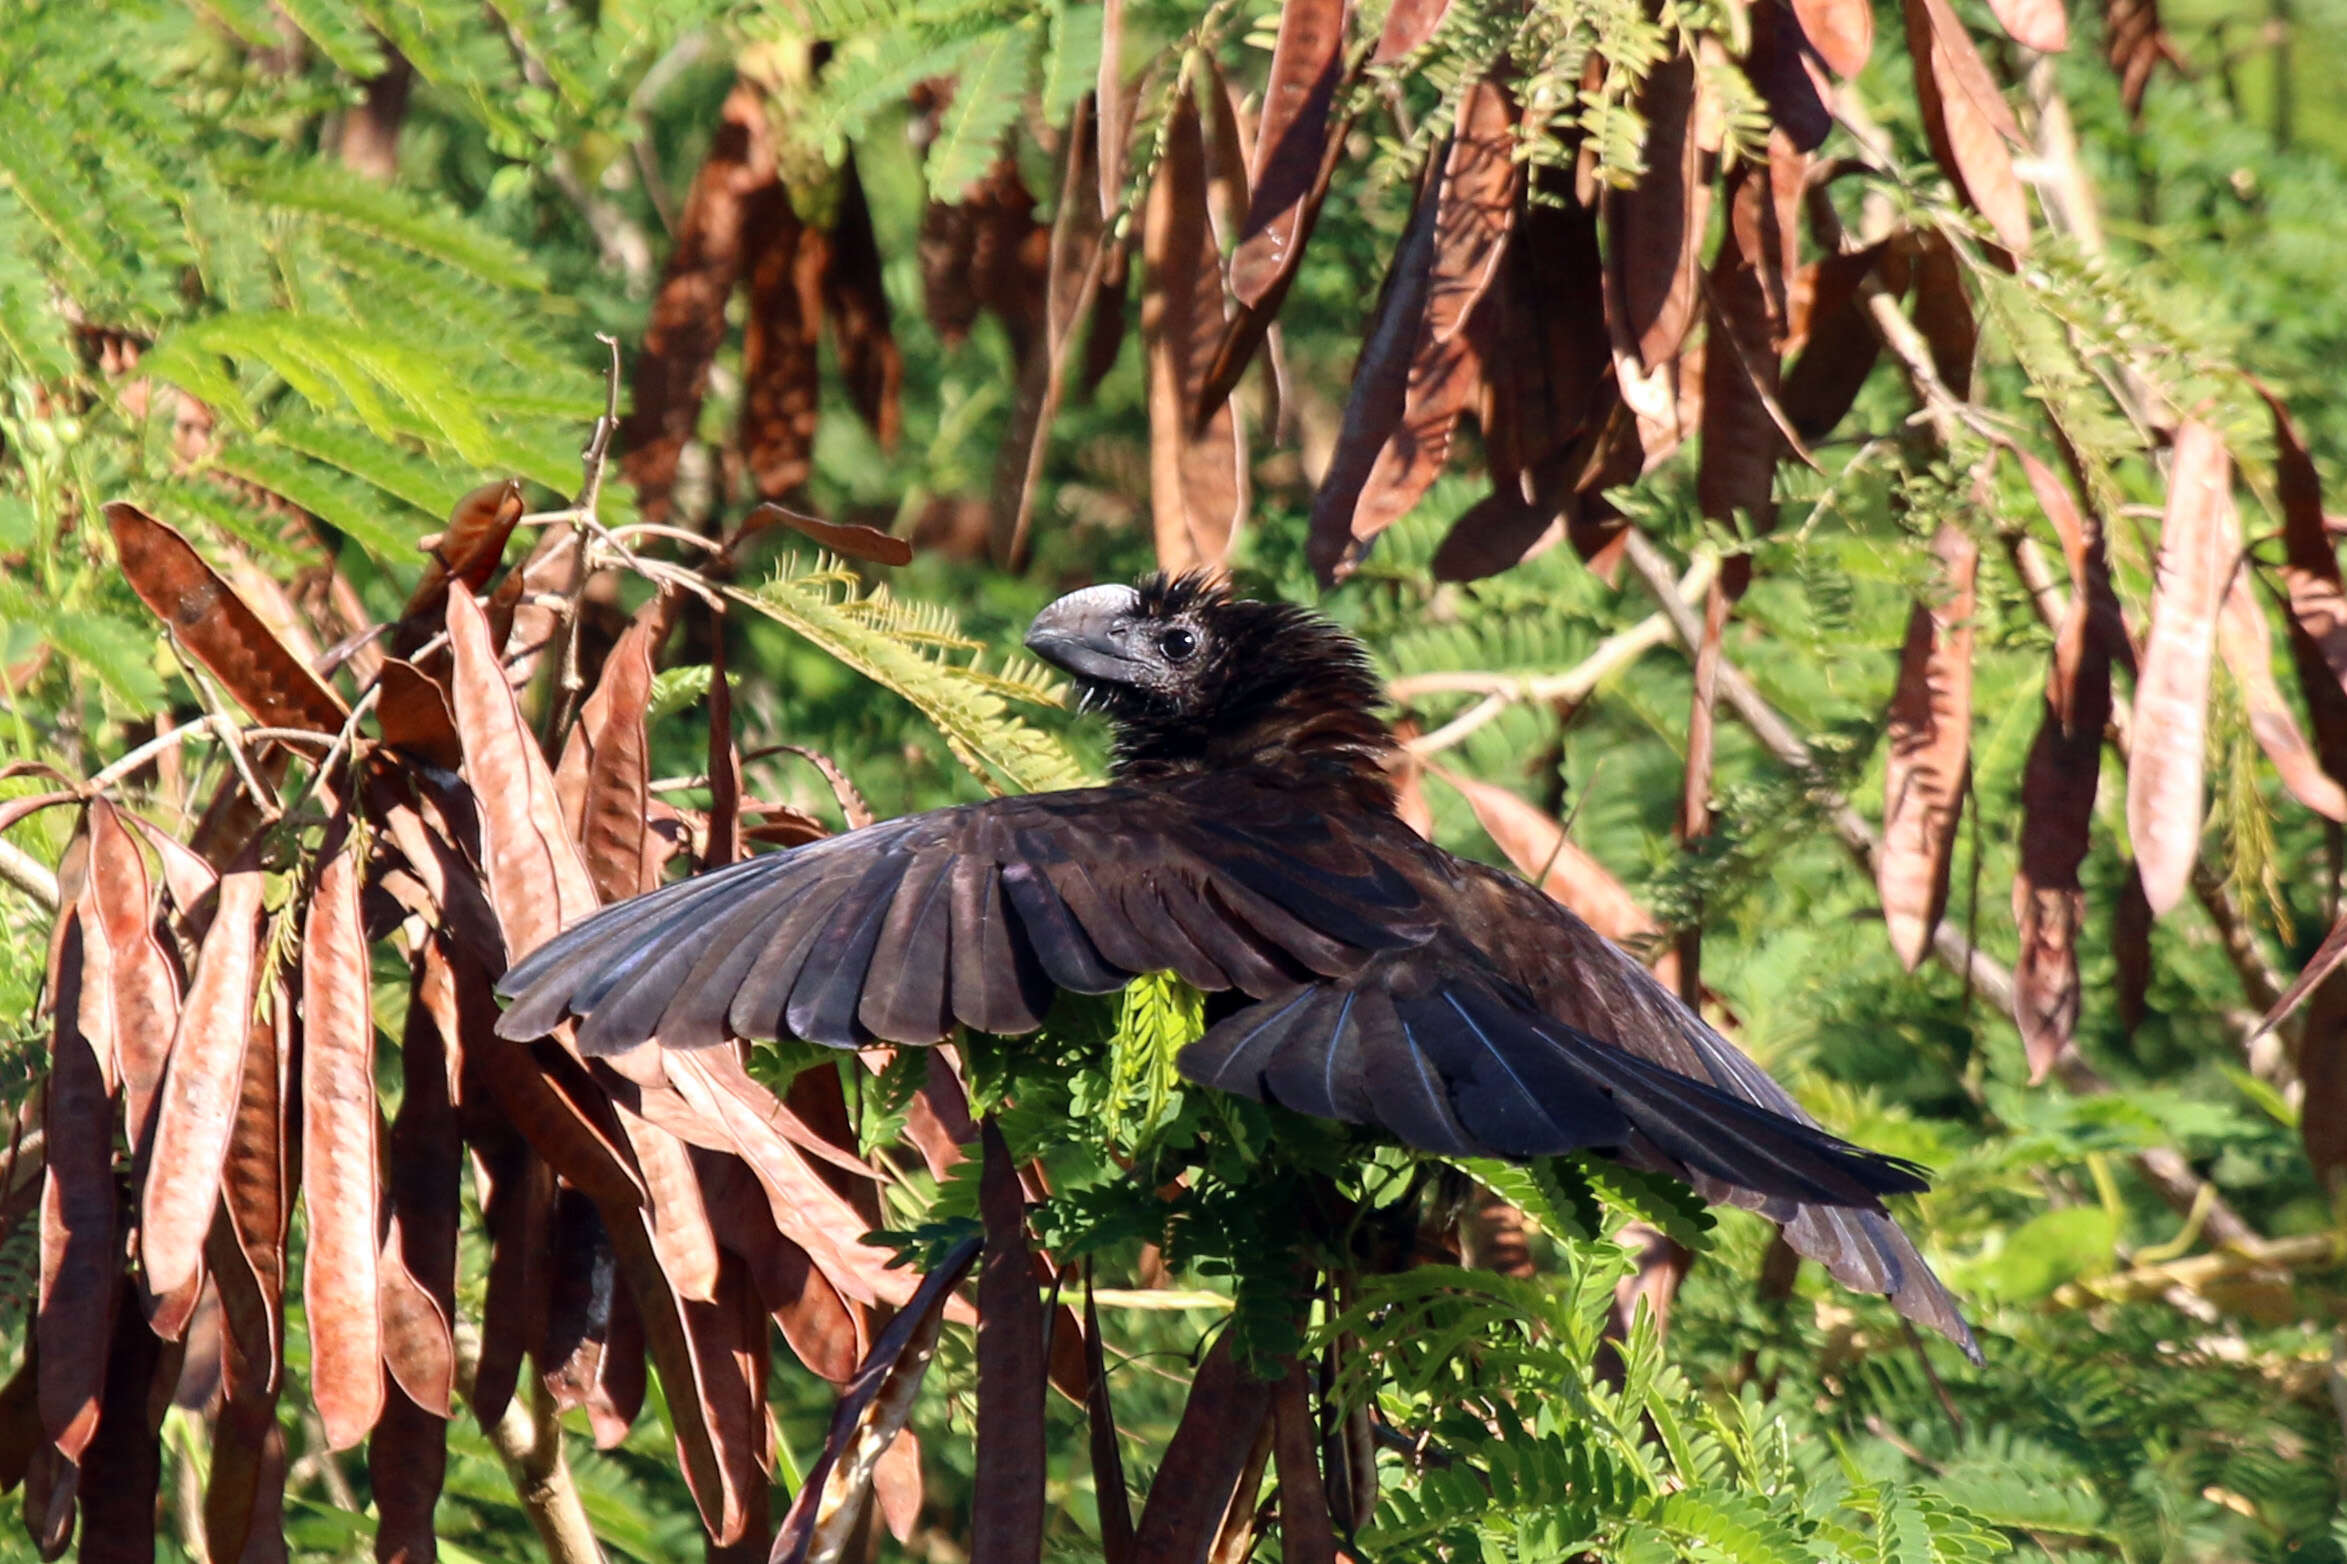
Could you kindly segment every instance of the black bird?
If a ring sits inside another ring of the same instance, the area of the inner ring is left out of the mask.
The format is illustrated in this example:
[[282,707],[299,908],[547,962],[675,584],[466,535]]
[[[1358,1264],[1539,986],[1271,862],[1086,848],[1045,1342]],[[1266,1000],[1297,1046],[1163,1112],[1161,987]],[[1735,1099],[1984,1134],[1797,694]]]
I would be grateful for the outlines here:
[[1222,1016],[1177,1062],[1190,1080],[1315,1115],[1371,1126],[1428,1152],[1522,1158],[1588,1149],[1686,1179],[1707,1199],[1755,1210],[1780,1223],[1794,1249],[1976,1353],[1962,1315],[1880,1201],[1926,1187],[1920,1168],[1840,1141],[1635,961],[1530,884],[1426,843],[1397,817],[1385,764],[1396,746],[1376,713],[1382,695],[1360,643],[1306,609],[1234,598],[1225,584],[1195,575],[1073,592],[1039,613],[1025,640],[1114,724],[1113,783],[932,810],[726,867],[604,909],[530,954],[505,976],[502,1036],[533,1039],[576,1016],[582,1052],[615,1053],[650,1039],[678,1049],[782,1034],[841,1047],[939,1042],[957,1025],[1016,1036],[1039,1026],[1056,990],[1107,993],[1143,972],[1168,971],[1219,997]]

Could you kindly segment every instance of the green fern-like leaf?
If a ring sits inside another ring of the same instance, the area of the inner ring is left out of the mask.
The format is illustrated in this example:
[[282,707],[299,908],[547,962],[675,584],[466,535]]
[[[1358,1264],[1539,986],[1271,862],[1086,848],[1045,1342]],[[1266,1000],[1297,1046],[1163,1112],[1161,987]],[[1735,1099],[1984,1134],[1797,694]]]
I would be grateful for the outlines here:
[[998,154],[1003,136],[1021,112],[1034,62],[1037,29],[1031,17],[982,40],[971,50],[958,79],[953,101],[929,154],[926,171],[932,199],[947,202],[960,201],[971,185],[984,176]]
[[[1657,1509],[1656,1518],[1663,1527],[1692,1545],[1697,1557],[1726,1561],[1730,1564],[1808,1564],[1808,1555],[1800,1536],[1752,1496],[1727,1489],[1709,1488],[1672,1493]],[[1912,1564],[1929,1564],[1928,1557]]]
[[888,622],[902,612],[884,587],[865,590],[852,571],[821,557],[811,569],[800,570],[794,561],[755,593],[737,594],[738,600],[792,629],[845,664],[909,700],[931,721],[961,764],[990,791],[1000,792],[1004,781],[1020,792],[1079,786],[1087,779],[1059,741],[1009,715],[997,676],[977,672],[952,649],[940,649],[934,620],[916,620],[924,627],[909,635],[892,633]]
[[279,495],[350,537],[379,562],[397,565],[411,572],[417,567],[416,539],[429,530],[438,517],[384,504],[381,494],[266,439],[228,441],[214,457],[214,466]]
[[441,262],[490,286],[529,292],[541,291],[548,285],[542,268],[521,250],[456,217],[429,208],[416,199],[322,165],[263,165],[247,170],[240,181],[241,193],[266,208],[309,216],[325,223],[337,224]]
[[1646,1222],[1689,1249],[1699,1253],[1708,1247],[1717,1221],[1697,1194],[1679,1181],[1593,1156],[1582,1155],[1569,1159],[1605,1203],[1627,1218]]

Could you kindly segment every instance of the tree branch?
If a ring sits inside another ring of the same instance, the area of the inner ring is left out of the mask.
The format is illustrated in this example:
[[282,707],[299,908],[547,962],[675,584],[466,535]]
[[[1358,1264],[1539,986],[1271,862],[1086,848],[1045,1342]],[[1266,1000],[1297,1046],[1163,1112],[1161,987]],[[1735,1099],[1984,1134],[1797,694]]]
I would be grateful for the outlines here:
[[[1478,693],[1485,698],[1448,723],[1407,743],[1407,748],[1421,759],[1454,747],[1516,703],[1580,702],[1607,678],[1653,648],[1673,639],[1672,624],[1659,612],[1604,640],[1575,667],[1556,674],[1525,676],[1476,671],[1436,672],[1402,677],[1389,683],[1388,694],[1396,703],[1405,704],[1420,696],[1445,693]],[[1702,600],[1718,570],[1718,558],[1708,554],[1698,557],[1673,589],[1684,602]]]
[[[564,1454],[562,1430],[549,1394],[538,1375],[529,1374],[487,1436],[506,1470],[517,1497],[544,1545],[549,1564],[604,1564],[604,1556],[588,1520]],[[457,1323],[459,1389],[470,1402],[480,1357],[479,1331],[470,1321]]]

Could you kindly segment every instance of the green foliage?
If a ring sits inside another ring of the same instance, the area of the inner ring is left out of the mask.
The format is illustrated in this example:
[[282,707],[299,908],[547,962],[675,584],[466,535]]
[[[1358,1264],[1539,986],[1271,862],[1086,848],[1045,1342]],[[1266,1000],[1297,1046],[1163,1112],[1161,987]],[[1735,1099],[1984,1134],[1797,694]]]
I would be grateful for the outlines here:
[[[1701,520],[1685,455],[1618,498],[1665,545],[1749,548],[1759,568],[1728,651],[1812,745],[1818,768],[1796,776],[1723,726],[1710,841],[1690,855],[1673,838],[1691,690],[1683,658],[1643,656],[1569,714],[1518,703],[1444,760],[1533,796],[1670,928],[1702,925],[1705,981],[1748,1045],[1836,1130],[1935,1166],[1936,1191],[1900,1211],[1979,1316],[1990,1366],[1906,1350],[1888,1309],[1809,1274],[1771,1293],[1765,1227],[1597,1160],[1434,1168],[1350,1132],[1180,1086],[1169,1061],[1204,1020],[1201,997],[1164,981],[1056,1012],[1038,1039],[969,1047],[975,1093],[1051,1178],[1037,1239],[1120,1289],[1160,1261],[1211,1309],[1109,1312],[1119,1413],[1141,1465],[1171,1437],[1184,1365],[1209,1330],[1231,1329],[1255,1364],[1352,1337],[1344,1386],[1393,1432],[1362,1556],[1390,1559],[1966,1561],[2029,1548],[2064,1558],[2341,1559],[2331,1357],[2338,1277],[2318,1271],[2165,1301],[2077,1309],[2069,1285],[2205,1236],[2131,1171],[2141,1152],[2178,1151],[2263,1234],[2327,1232],[2335,1212],[2307,1172],[2292,1101],[2239,1068],[2240,983],[2197,907],[2160,924],[2148,1017],[2129,1031],[2115,1007],[2116,773],[2088,865],[2081,1048],[2114,1086],[2089,1098],[2030,1088],[2010,1026],[1952,976],[1901,972],[1881,936],[1873,887],[1829,836],[1825,797],[1880,798],[1882,722],[1906,608],[1928,575],[1914,542],[1950,519],[1984,540],[1972,836],[1960,846],[1950,917],[2007,962],[2019,795],[2048,638],[1993,545],[2009,529],[2055,541],[2013,479],[1975,504],[1965,457],[1927,447],[1886,371],[1812,471],[1785,469],[1774,536],[1738,539]],[[833,160],[853,146],[871,194],[908,373],[904,444],[893,454],[827,417],[809,493],[827,508],[912,525],[931,499],[986,495],[1019,376],[991,322],[949,351],[920,319],[916,236],[928,198],[952,198],[1098,79],[1101,11],[1086,0],[818,0],[794,9],[701,2],[25,1],[0,12],[0,753],[81,773],[201,706],[118,579],[95,503],[135,496],[228,566],[244,558],[283,581],[331,561],[370,613],[393,613],[453,500],[493,473],[565,490],[602,390],[598,328],[639,343],[649,305],[569,191],[607,195],[655,244],[693,172],[734,45],[796,27],[836,45],[801,121]],[[2347,442],[2347,314],[2335,282],[2347,173],[2314,127],[2277,140],[2255,65],[2204,16],[2206,79],[2161,85],[2132,129],[2082,14],[2077,45],[2054,63],[2110,218],[2109,254],[2050,236],[2008,274],[1933,178],[1866,176],[1828,188],[1853,230],[1872,203],[1947,233],[1983,312],[1982,398],[2000,429],[2049,457],[2058,431],[2109,529],[2120,594],[2140,626],[2158,486],[2141,431],[2108,388],[2114,346],[2157,398],[2211,412],[2251,452],[2265,438],[2232,361],[2282,385],[2327,467]],[[1032,725],[1060,692],[1012,651],[1018,624],[1062,583],[1127,574],[1148,559],[1139,357],[1129,350],[1093,400],[1066,409],[1039,508],[1039,568],[1021,580],[928,556],[886,589],[836,561],[791,559],[741,596],[734,695],[747,729],[822,747],[891,814],[998,789],[1071,785],[1097,771],[1098,734]],[[1526,75],[1527,158],[1568,171],[1584,135],[1596,178],[1623,185],[1644,166],[1634,83],[1687,36],[1741,45],[1742,6],[1458,2],[1428,46],[1360,89],[1372,161],[1330,203],[1282,323],[1309,449],[1333,414],[1416,167],[1467,80],[1505,48]],[[1443,480],[1329,610],[1365,634],[1392,676],[1568,669],[1652,606],[1558,548],[1471,588],[1430,583],[1433,549],[1481,483]],[[2272,963],[2292,967],[2326,926],[2322,830],[2276,800],[2228,698],[2213,729],[2220,861]],[[583,1501],[610,1551],[643,1564],[688,1552],[696,1530],[656,1408],[616,1452],[569,1446]],[[1462,1195],[1466,1177],[1523,1210],[1538,1228],[1539,1277],[1391,1262]],[[442,1545],[458,1562],[534,1557],[535,1536],[486,1440],[457,1422]],[[0,888],[0,1101],[23,1102],[39,1071],[45,914]],[[362,1463],[341,1457],[355,1506],[332,1499],[293,1364],[285,1400],[296,1555],[350,1558],[370,1540]],[[1606,1237],[1637,1219],[1700,1251],[1663,1348],[1651,1320],[1602,1339],[1629,1257]],[[1127,49],[1190,41],[1257,82],[1277,6],[1131,5]],[[340,165],[335,129],[394,50],[418,75],[396,182],[375,184]],[[968,1341],[950,1335],[920,1416],[941,1533],[969,1483]],[[892,1185],[883,1223],[915,1258],[971,1228],[977,1168]],[[1301,593],[1302,480],[1267,462],[1245,563],[1271,590]],[[758,1070],[839,1069],[865,1141],[893,1131],[916,1083],[912,1055],[883,1073],[777,1048]],[[706,661],[658,676],[653,733],[666,772],[697,772]],[[1888,29],[1859,84],[1903,170],[1921,166],[1919,129],[1889,82],[1907,67]],[[1080,1432],[1054,1422],[1055,1550],[1088,1556]],[[17,1342],[35,1257],[23,1222],[0,1249],[0,1337]],[[921,165],[897,133],[908,87],[959,76]],[[1704,67],[1730,147],[1754,150],[1750,86],[1718,62]],[[778,1383],[785,1444],[813,1448],[829,1395]],[[1345,1238],[1303,1257],[1348,1279],[1335,1296],[1304,1297],[1298,1247],[1333,1211]],[[1443,843],[1496,859],[1461,800],[1430,792]],[[52,865],[67,827],[57,812],[10,829],[7,844]],[[2302,73],[2336,4],[2294,7]],[[726,355],[703,425],[725,428],[740,378]],[[1430,731],[1478,697],[1438,693],[1410,711]],[[201,1461],[200,1424],[174,1413],[171,1460]],[[770,777],[766,795],[829,808],[819,783]],[[1145,130],[1173,88],[1162,72],[1138,105]]]

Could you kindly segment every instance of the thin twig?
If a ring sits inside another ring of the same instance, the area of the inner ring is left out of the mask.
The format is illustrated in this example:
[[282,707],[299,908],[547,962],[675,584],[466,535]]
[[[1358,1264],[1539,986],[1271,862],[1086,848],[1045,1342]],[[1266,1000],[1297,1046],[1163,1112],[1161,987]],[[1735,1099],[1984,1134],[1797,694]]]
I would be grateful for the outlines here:
[[24,849],[0,836],[0,879],[33,900],[43,910],[53,914],[59,909],[61,898],[60,888],[54,873]]
[[[545,1548],[550,1564],[603,1564],[603,1556],[565,1458],[562,1430],[549,1393],[538,1375],[524,1375],[523,1388],[509,1399],[504,1415],[488,1430],[489,1440],[504,1465],[516,1495]],[[471,1321],[456,1322],[458,1389],[470,1401],[482,1351],[478,1329]]]
[[[1480,693],[1484,698],[1452,721],[1407,743],[1408,750],[1422,759],[1452,748],[1516,703],[1580,702],[1601,683],[1651,649],[1674,638],[1670,620],[1658,612],[1601,642],[1586,658],[1572,668],[1556,674],[1525,676],[1475,671],[1438,672],[1401,677],[1388,684],[1388,696],[1402,705],[1422,696],[1449,693]],[[1718,557],[1707,553],[1698,557],[1675,588],[1683,601],[1701,600],[1718,571]]]
[[184,651],[176,635],[167,634],[166,641],[183,672],[204,702],[208,714],[206,720],[229,753],[232,764],[248,794],[267,822],[273,824],[282,817],[282,811],[273,791],[264,787],[245,752],[238,726],[230,715],[226,698],[200,666]]
[[2196,1293],[2216,1282],[2260,1272],[2295,1273],[2330,1270],[2347,1263],[2347,1234],[2332,1231],[2270,1239],[2231,1243],[2214,1252],[2134,1267],[2110,1276],[2074,1281],[2054,1291],[2046,1306],[2057,1311],[2085,1308],[2102,1303],[2158,1298],[2177,1288]]

